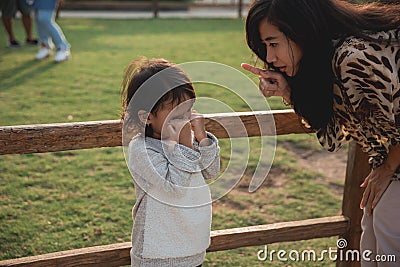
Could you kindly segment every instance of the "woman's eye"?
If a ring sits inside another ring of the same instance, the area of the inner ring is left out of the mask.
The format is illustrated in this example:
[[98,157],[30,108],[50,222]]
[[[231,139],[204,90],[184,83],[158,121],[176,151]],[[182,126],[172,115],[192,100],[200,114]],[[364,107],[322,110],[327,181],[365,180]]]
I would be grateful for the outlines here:
[[269,46],[271,47],[275,47],[279,44],[275,43],[270,43]]

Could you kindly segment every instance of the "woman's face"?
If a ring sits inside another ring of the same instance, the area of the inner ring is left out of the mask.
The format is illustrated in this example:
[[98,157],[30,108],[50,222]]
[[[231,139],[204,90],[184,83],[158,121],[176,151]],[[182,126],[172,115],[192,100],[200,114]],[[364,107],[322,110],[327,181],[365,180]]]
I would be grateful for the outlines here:
[[265,44],[266,52],[266,62],[273,64],[274,67],[285,73],[289,76],[295,76],[297,73],[299,68],[299,64],[303,54],[301,49],[296,43],[291,40],[282,32],[275,26],[269,23],[267,19],[263,19],[259,25],[259,30],[261,41]]

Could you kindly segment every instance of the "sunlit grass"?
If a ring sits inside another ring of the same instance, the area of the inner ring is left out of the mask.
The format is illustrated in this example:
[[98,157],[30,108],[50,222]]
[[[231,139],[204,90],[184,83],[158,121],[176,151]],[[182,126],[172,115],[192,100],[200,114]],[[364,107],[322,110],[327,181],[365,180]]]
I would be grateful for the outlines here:
[[[37,48],[8,49],[0,46],[0,125],[13,125],[118,119],[120,114],[120,87],[125,66],[133,59],[141,56],[165,58],[176,63],[195,61],[213,61],[225,64],[240,71],[240,62],[252,63],[252,56],[245,43],[242,19],[147,19],[130,20],[68,19],[62,18],[58,21],[72,46],[72,60],[61,64],[52,63],[52,58],[39,62],[33,60]],[[20,257],[76,248],[129,241],[132,223],[131,210],[135,200],[133,187],[121,147],[50,153],[0,156],[0,259]],[[220,229],[335,215],[339,214],[341,203],[341,195],[335,194],[324,179],[314,179],[324,175],[302,170],[297,164],[294,155],[279,145],[287,142],[301,148],[320,149],[313,134],[278,137],[278,146],[271,171],[265,184],[255,193],[249,194],[247,186],[257,164],[259,145],[257,138],[251,140],[250,145],[252,153],[242,183],[230,193],[214,203],[213,229]],[[230,91],[217,86],[195,84],[199,100],[199,113],[229,112],[225,107],[237,111],[245,111],[250,109],[245,102]],[[208,253],[205,266],[283,266],[278,262],[257,262],[257,251],[263,248],[253,247],[223,252]],[[271,245],[275,247],[305,249],[310,246],[322,249],[335,244],[335,238]],[[228,140],[221,140],[221,155],[223,169],[227,166],[231,148]],[[272,98],[268,102],[272,109],[285,108],[279,98]],[[212,103],[200,102],[202,97],[216,99],[226,104],[217,107]],[[18,19],[15,23],[17,37],[22,40],[24,34]],[[320,263],[292,264],[292,266],[334,266],[329,262],[324,265]],[[6,44],[4,28],[0,26],[0,44]],[[256,82],[258,77],[242,72]],[[250,90],[254,90],[257,98],[257,88],[255,84]],[[242,158],[232,159],[240,162]]]

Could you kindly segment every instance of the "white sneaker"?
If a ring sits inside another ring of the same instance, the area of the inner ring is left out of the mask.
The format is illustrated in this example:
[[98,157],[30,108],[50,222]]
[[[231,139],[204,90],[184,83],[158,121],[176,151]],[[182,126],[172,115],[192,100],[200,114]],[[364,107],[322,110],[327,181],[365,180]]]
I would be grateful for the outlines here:
[[69,50],[59,49],[58,49],[54,58],[54,61],[57,62],[61,62],[65,61],[69,59],[71,55],[70,56],[70,52]]
[[52,52],[51,49],[50,49],[46,47],[41,47],[41,48],[37,54],[36,53],[35,59],[38,60],[42,60],[50,56]]

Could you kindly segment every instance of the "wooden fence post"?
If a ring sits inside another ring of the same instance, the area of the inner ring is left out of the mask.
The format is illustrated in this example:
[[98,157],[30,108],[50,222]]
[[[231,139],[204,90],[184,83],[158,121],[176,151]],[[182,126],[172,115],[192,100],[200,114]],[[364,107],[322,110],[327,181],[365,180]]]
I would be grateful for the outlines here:
[[[362,196],[363,190],[360,185],[370,172],[370,167],[368,163],[368,155],[362,151],[360,146],[353,142],[349,144],[346,174],[343,197],[342,212],[343,215],[350,219],[349,229],[345,235],[340,236],[340,238],[344,238],[347,242],[343,255],[345,254],[346,249],[355,250],[359,251],[360,247],[361,227],[361,220],[363,213],[359,206]],[[339,261],[339,252],[338,255],[338,260],[336,266],[345,267],[360,267],[360,261]]]
[[238,3],[238,18],[242,18],[242,14],[243,0],[239,0]]
[[159,0],[155,0],[151,1],[153,2],[153,18],[158,18],[159,8]]

